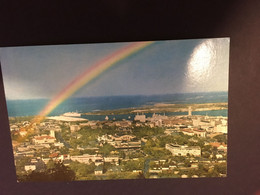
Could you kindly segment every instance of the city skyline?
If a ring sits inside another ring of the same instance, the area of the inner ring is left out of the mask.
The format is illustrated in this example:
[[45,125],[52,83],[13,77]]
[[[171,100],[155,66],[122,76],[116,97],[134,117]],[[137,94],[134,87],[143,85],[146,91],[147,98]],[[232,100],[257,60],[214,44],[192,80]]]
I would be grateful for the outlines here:
[[[108,96],[133,95],[152,95],[199,92],[222,91],[228,91],[228,72],[229,50],[229,38],[222,38],[220,39],[203,39],[189,40],[167,41],[158,41],[129,57],[120,61],[114,66],[95,78],[70,97]],[[35,99],[52,98],[63,89],[74,79],[84,71],[100,60],[130,43],[104,43],[102,44],[58,45],[54,46],[37,46],[0,48],[1,64],[6,95],[7,99]]]

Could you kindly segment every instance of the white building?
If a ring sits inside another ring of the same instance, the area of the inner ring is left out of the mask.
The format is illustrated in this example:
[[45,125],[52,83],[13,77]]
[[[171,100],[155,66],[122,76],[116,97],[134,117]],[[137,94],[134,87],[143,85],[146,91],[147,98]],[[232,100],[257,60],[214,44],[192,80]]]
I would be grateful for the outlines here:
[[227,133],[227,125],[223,125],[221,124],[214,127],[214,132],[219,133]]
[[186,135],[193,136],[194,134],[194,132],[192,130],[188,129],[182,129],[181,132]]
[[222,119],[221,121],[222,125],[227,125],[227,119]]
[[201,156],[201,148],[198,146],[188,146],[184,145],[184,146],[172,144],[166,144],[165,148],[171,152],[174,156],[186,156],[188,155]]
[[102,175],[103,173],[103,168],[99,166],[95,168],[94,173],[96,175]]
[[81,163],[89,164],[93,162],[94,162],[96,166],[101,165],[99,164],[103,164],[103,157],[100,155],[96,155],[82,154],[84,155],[72,156],[69,158],[73,161],[77,161]]
[[70,128],[71,132],[74,132],[80,130],[80,126],[78,125],[71,125]]
[[53,144],[55,145],[54,146],[61,148],[64,147],[64,143],[58,142]]
[[55,137],[55,131],[54,130],[50,130],[50,135],[51,137]]
[[118,166],[119,162],[119,157],[117,156],[107,156],[109,157],[104,157],[104,162],[109,162],[110,163],[117,164]]
[[201,120],[200,118],[195,118],[197,119],[192,119],[193,126],[199,126],[199,124]]
[[25,165],[25,168],[24,166],[25,171],[32,171],[36,170],[36,165]]
[[137,114],[134,118],[135,121],[145,122],[146,121],[146,117],[143,113],[142,115]]
[[193,125],[193,126],[203,128],[201,129],[206,129],[206,130],[210,128],[210,127],[214,127],[215,125],[215,121],[213,120],[208,119],[204,120],[203,120],[199,117],[196,119],[192,119]]
[[162,127],[162,119],[158,119],[160,120],[155,121],[155,126]]
[[188,108],[188,116],[192,116],[192,110],[190,105]]
[[10,131],[19,131],[19,127],[16,125],[11,125],[10,127]]
[[201,130],[195,129],[193,131],[195,135],[197,135],[199,137],[204,137],[205,139],[206,135],[206,131],[205,130]]
[[161,120],[161,121],[168,120],[168,115],[167,117],[164,113],[164,115],[156,114],[154,113],[151,118],[150,116],[147,120],[153,122],[155,122]]
[[34,136],[33,141],[35,144],[50,144],[55,142],[56,140],[56,138],[48,135],[43,135],[41,136]]
[[18,133],[23,137],[27,135],[27,131],[23,130],[22,130]]

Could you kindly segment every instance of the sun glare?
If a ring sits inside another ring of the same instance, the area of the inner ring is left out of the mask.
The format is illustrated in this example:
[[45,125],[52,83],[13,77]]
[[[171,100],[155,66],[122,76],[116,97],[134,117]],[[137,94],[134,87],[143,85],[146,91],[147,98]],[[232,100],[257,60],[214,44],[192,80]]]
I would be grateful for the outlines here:
[[209,79],[212,73],[212,71],[216,63],[216,49],[214,46],[213,42],[210,40],[206,40],[196,47],[191,55],[190,59],[188,62],[188,70],[187,75],[188,79],[191,83],[192,84],[199,84]]

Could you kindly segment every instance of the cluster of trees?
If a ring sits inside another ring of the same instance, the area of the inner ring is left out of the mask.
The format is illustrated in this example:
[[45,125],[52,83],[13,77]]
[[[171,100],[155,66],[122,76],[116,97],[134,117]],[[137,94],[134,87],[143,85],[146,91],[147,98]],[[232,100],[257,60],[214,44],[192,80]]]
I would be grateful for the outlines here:
[[[143,152],[139,151],[135,151],[128,154],[129,159],[137,158],[141,158],[145,157],[145,154]],[[121,151],[120,154],[121,152],[121,154],[125,152]]]
[[135,136],[139,139],[143,138],[144,137],[150,137],[162,135],[164,134],[164,128],[159,127],[155,127],[153,128],[145,126],[146,127],[134,127],[132,131]]
[[142,172],[141,173],[137,172],[138,173],[128,172],[127,174],[123,172],[118,172],[120,173],[108,173],[106,179],[110,180],[123,179],[144,179],[144,176]]
[[156,144],[156,142],[152,140],[148,140],[143,148],[142,148],[145,154],[149,156],[149,158],[160,160],[161,159],[167,159],[171,157],[173,155],[169,152],[171,151],[166,150],[165,147],[161,147]]
[[[108,163],[107,162],[102,165],[100,165],[100,167],[106,175],[99,176],[95,175],[94,172],[97,167],[93,162],[89,164],[87,164],[76,162],[72,162],[69,167],[74,171],[76,176],[76,180],[89,180],[110,179],[136,179],[144,177],[143,174],[139,174],[139,172],[133,173],[133,170],[140,170],[141,173],[144,167],[144,159],[140,159],[138,160],[132,160],[124,161],[120,163],[120,166],[115,166],[114,164]],[[109,169],[115,167],[119,170],[110,172]]]
[[133,160],[123,161],[121,164],[121,166],[124,171],[130,171],[130,172],[134,170],[142,170],[144,169],[144,165],[145,159],[143,158],[141,158],[137,160]]
[[25,173],[24,167],[25,165],[30,163],[31,159],[28,157],[24,157],[26,156],[22,157],[18,159],[16,159],[16,166],[15,164],[16,168],[16,173],[18,177],[24,175]]
[[[180,169],[181,168],[176,168],[172,170],[164,171],[156,175],[160,178],[179,178],[183,175],[186,175],[190,178],[194,176],[201,177],[219,177],[226,174],[227,168],[226,163],[217,163],[214,165],[205,164],[201,163],[198,164],[198,168],[190,168],[189,163],[190,165],[189,161],[185,160],[184,161],[184,168]],[[147,174],[148,178],[150,174]]]
[[21,138],[20,134],[18,132],[14,131],[11,132],[11,137],[12,141],[19,141]]
[[193,169],[181,170],[179,174],[181,175],[184,174],[188,175],[188,177],[192,177],[193,175],[197,175],[199,177],[219,177],[221,173],[222,174],[226,174],[227,170],[227,168],[226,163],[217,163],[214,165],[213,166],[211,165],[199,163],[197,169]]
[[218,141],[218,142],[227,144],[227,135],[225,134],[221,134],[223,135],[219,135],[212,137]]
[[112,131],[115,131],[115,127],[104,126],[103,129],[98,128],[93,130],[89,127],[84,127],[80,129],[77,133],[77,136],[71,136],[70,134],[70,141],[69,139],[70,146],[73,148],[77,148],[75,147],[79,146],[83,147],[90,146],[96,147],[98,145],[97,140],[98,136],[100,136],[106,134],[112,134],[116,133]]
[[109,155],[113,150],[115,150],[114,146],[111,145],[107,143],[106,143],[104,144],[102,145],[104,146],[99,147],[99,153],[103,155],[105,157]]
[[[123,172],[111,173],[105,171],[116,165],[106,163],[103,165],[103,169],[106,174],[106,179],[139,178],[144,178],[144,174],[131,173],[134,170],[144,170],[145,159],[161,160],[164,159],[171,159],[177,163],[182,163],[183,167],[190,168],[191,166],[190,157],[185,157],[179,156],[173,157],[170,151],[165,149],[165,145],[168,143],[174,143],[179,145],[200,146],[202,150],[202,158],[210,158],[211,154],[217,154],[217,149],[205,144],[206,139],[194,136],[190,136],[180,133],[166,136],[164,133],[165,128],[155,127],[157,128],[143,127],[134,127],[131,133],[137,137],[137,139],[146,138],[147,142],[142,147],[141,152],[134,152],[127,154],[126,152],[118,150],[119,156],[124,159],[129,158],[129,160],[120,162],[120,167]],[[68,127],[63,126],[62,129],[61,136],[66,141],[68,141],[73,150],[69,151],[66,147],[61,153],[63,154],[70,153],[70,155],[96,154],[96,150],[78,150],[77,146],[85,147],[89,146],[94,147],[99,147],[98,152],[104,156],[109,156],[111,152],[117,150],[111,145],[106,143],[101,146],[98,146],[97,137],[106,134],[114,134],[117,132],[116,127],[105,126],[104,124],[103,129],[98,128],[94,130],[89,127],[84,127],[76,133],[71,133]],[[72,162],[69,167],[63,168],[63,173],[69,175],[66,181],[69,181],[73,179],[97,179],[98,176],[93,175],[96,167],[94,163],[84,164],[77,162]],[[62,173],[56,170],[61,170],[62,165],[56,165],[52,162],[47,164],[47,170],[43,172],[33,172],[19,179],[21,180],[30,181],[43,179],[40,181],[51,181],[51,179],[56,178],[56,181],[60,181],[58,176]],[[200,163],[198,169],[180,170],[180,174],[188,174],[188,176],[194,175],[211,177],[226,173],[226,163],[222,164],[216,164],[213,168]],[[213,138],[212,141],[227,142],[227,135],[218,135]],[[170,176],[174,177],[173,173],[168,172],[164,177]],[[139,160],[130,160],[137,157]]]
[[[165,149],[165,145],[168,143],[172,143],[180,145],[196,146],[200,146],[202,149],[203,151],[204,147],[204,140],[203,138],[199,138],[195,141],[197,142],[191,141],[190,140],[191,136],[185,135],[181,133],[176,135],[160,136],[149,138],[148,139],[144,146],[142,148],[145,153],[146,154],[150,156],[150,158],[155,159],[167,159],[171,158],[172,154],[167,150]],[[207,147],[205,147],[206,149],[204,150],[211,152]]]
[[76,178],[77,179],[84,177],[86,177],[90,174],[93,174],[96,167],[94,163],[95,162],[93,162],[89,164],[80,163],[76,161],[77,162],[73,161],[75,162],[71,162],[69,166],[71,169],[72,170],[75,172]]
[[75,176],[75,172],[69,168],[64,165],[64,164],[60,162],[56,162],[51,165],[51,164],[48,165],[49,169],[48,167],[45,171],[39,171],[41,172],[35,171],[33,171],[28,174],[24,175],[18,175],[18,178],[17,178],[19,182],[30,182],[49,181],[74,181],[76,177]]

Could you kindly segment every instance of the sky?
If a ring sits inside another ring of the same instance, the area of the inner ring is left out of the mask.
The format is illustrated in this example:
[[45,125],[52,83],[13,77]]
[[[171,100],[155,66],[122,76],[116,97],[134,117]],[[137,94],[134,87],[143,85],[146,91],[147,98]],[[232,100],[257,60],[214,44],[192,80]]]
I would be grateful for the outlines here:
[[[127,58],[121,61],[78,90],[71,97],[105,96],[126,95],[149,95],[200,92],[223,91],[228,91],[229,47],[229,38],[217,38],[213,39],[198,39],[167,41],[158,41]],[[98,44],[85,44],[63,45],[41,46],[7,47],[0,48],[0,58],[6,96],[7,100],[16,99],[33,99],[52,98],[61,91],[73,80],[98,61],[128,45],[130,43],[100,43]]]

